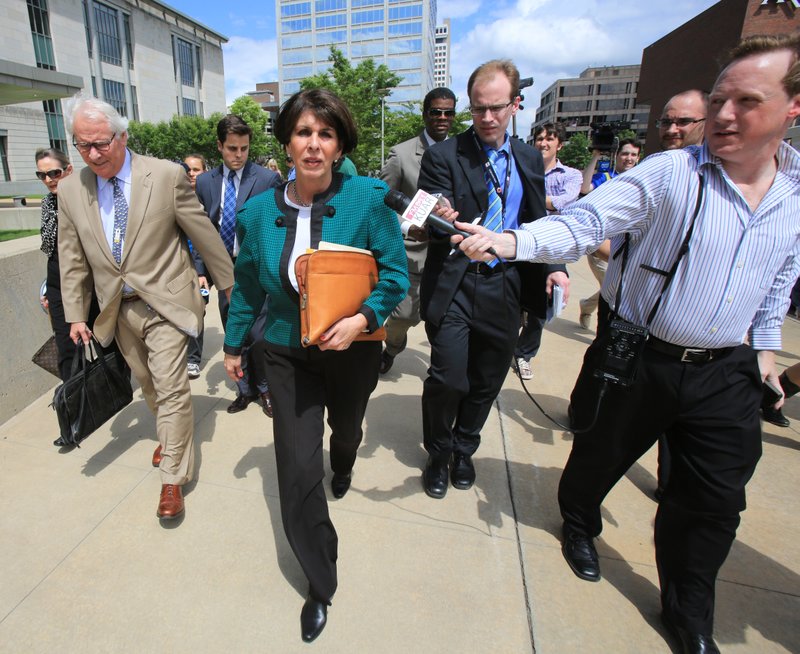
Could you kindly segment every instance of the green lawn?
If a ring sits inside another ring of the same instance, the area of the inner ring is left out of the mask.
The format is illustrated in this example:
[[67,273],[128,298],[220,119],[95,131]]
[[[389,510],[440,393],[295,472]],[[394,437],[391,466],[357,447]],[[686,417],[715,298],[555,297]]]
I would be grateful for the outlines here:
[[0,242],[7,241],[30,236],[37,235],[40,233],[40,229],[18,229],[14,230],[0,230]]

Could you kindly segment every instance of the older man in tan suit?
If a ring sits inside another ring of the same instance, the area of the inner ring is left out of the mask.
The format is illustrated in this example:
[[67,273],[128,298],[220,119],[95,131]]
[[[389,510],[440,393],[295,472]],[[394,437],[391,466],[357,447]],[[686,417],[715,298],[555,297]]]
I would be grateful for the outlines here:
[[108,103],[78,95],[67,108],[67,127],[87,167],[59,186],[59,251],[65,319],[71,323],[70,338],[88,342],[92,334],[86,324],[93,283],[101,311],[94,324],[95,337],[105,346],[115,338],[122,353],[141,386],[148,405],[155,415],[159,444],[152,463],[160,467],[162,487],[157,514],[160,519],[172,519],[184,513],[181,487],[192,478],[194,463],[192,402],[186,370],[188,336],[197,336],[202,327],[203,306],[196,274],[187,244],[187,237],[201,254],[219,288],[229,294],[234,281],[231,260],[191,188],[183,169],[179,165],[131,153],[127,148],[127,121]]

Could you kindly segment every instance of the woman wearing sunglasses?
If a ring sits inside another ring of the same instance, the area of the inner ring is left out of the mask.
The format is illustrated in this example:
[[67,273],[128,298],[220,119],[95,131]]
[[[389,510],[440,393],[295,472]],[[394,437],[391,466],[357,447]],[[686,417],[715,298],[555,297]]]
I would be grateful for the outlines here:
[[[42,305],[49,313],[58,353],[59,375],[64,382],[69,378],[76,345],[69,338],[70,325],[66,321],[61,296],[61,287],[58,254],[58,205],[57,194],[59,181],[73,172],[73,168],[66,154],[55,148],[37,149],[35,160],[37,168],[36,175],[45,185],[49,192],[42,200],[41,236],[42,240],[41,250],[48,256],[45,295],[41,300]],[[99,312],[99,306],[93,297],[88,324],[92,324]],[[60,437],[53,442],[57,446],[66,445]]]

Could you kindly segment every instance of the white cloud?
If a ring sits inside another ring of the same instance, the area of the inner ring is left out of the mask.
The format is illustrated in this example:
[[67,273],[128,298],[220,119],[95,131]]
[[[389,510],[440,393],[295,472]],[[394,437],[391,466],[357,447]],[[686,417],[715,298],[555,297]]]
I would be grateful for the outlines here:
[[256,83],[274,81],[278,80],[276,39],[259,40],[246,37],[234,36],[223,47],[226,90],[226,102],[229,106],[232,101],[250,91],[255,91]]
[[443,0],[437,3],[437,23],[442,24],[444,19],[448,18],[452,20],[466,18],[476,13],[480,8],[481,4],[481,0]]

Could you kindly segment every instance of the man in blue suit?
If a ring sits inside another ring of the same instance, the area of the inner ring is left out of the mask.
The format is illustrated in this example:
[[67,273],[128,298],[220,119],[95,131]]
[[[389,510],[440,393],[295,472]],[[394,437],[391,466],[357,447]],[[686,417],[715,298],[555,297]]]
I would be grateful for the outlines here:
[[[217,125],[217,146],[223,161],[221,165],[197,177],[196,192],[209,218],[217,229],[233,262],[238,254],[239,246],[235,236],[236,213],[247,200],[267,190],[278,186],[281,181],[278,174],[253,163],[248,158],[252,130],[238,115],[227,115]],[[268,417],[272,417],[272,406],[270,394],[262,375],[253,375],[252,366],[244,365],[248,358],[243,351],[243,365],[244,375],[238,383],[237,397],[227,409],[228,413],[236,413],[243,410],[254,400],[260,397],[263,411]],[[262,314],[253,326],[247,345],[263,337],[266,307],[266,302]],[[226,325],[229,305],[227,297],[219,292],[219,308],[223,329]],[[196,266],[200,277],[208,275],[201,260],[196,260]]]

